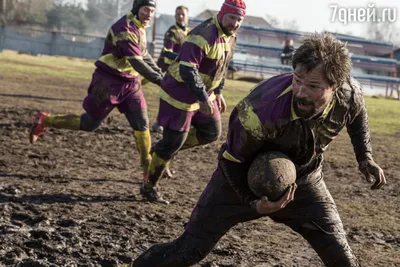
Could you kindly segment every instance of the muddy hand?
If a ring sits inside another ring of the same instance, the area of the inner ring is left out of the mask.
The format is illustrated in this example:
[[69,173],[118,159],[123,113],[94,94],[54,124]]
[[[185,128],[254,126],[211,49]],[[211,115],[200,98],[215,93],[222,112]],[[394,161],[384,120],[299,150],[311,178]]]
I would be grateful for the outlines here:
[[201,102],[200,105],[200,112],[208,116],[211,116],[213,114],[214,110],[214,108],[213,101],[209,100],[205,101],[207,102]]
[[366,178],[367,182],[371,183],[375,182],[374,183],[371,187],[372,190],[374,190],[382,188],[386,183],[386,179],[383,170],[374,161],[370,159],[362,160],[359,164],[359,170],[363,173]]
[[269,201],[267,197],[265,196],[263,197],[257,202],[256,207],[257,212],[264,215],[277,211],[286,207],[287,204],[294,199],[294,195],[296,188],[297,190],[297,185],[293,184],[287,191],[283,197],[279,200],[275,202]]
[[221,113],[224,113],[225,112],[227,107],[226,102],[222,94],[216,94],[216,100],[218,108]]

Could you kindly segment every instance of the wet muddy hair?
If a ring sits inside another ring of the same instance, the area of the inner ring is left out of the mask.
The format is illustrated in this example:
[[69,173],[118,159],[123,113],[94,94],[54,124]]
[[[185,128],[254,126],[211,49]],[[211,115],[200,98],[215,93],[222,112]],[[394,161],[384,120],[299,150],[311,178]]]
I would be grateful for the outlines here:
[[331,87],[338,87],[344,84],[350,76],[351,68],[351,61],[348,49],[346,48],[346,44],[336,39],[333,35],[326,33],[319,34],[315,33],[315,34],[303,38],[301,46],[294,52],[292,63],[294,70],[298,64],[304,67],[307,72],[316,68],[321,67],[325,74],[325,78]]

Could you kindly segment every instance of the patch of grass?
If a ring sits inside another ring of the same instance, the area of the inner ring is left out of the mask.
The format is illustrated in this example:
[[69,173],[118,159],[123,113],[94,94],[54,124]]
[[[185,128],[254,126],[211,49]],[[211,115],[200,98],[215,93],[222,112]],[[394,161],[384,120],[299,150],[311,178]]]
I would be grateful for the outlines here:
[[27,64],[29,65],[34,64],[39,66],[55,68],[68,68],[77,69],[75,68],[84,69],[92,69],[92,71],[94,67],[93,65],[94,61],[85,59],[74,58],[70,58],[61,56],[48,56],[46,55],[34,56],[26,54],[20,54],[14,51],[5,50],[0,53],[0,61],[12,61],[16,63]]
[[371,131],[372,132],[386,134],[394,134],[400,132],[400,101],[397,100],[366,97],[366,103],[369,116],[369,123]]
[[25,54],[19,54],[13,51],[5,51],[0,54],[0,73],[3,75],[11,75],[14,73],[22,73],[25,75],[47,75],[52,77],[69,78],[75,79],[90,80],[93,71],[95,67],[92,61],[81,59],[72,59],[65,57],[37,56],[33,56]]
[[91,78],[91,77],[86,74],[88,73],[82,73],[81,71],[77,70],[54,70],[50,68],[30,66],[29,65],[25,66],[23,65],[7,64],[3,64],[0,60],[1,65],[0,66],[0,71],[1,73],[10,72],[16,72],[23,73],[26,75],[46,75],[54,77],[67,78],[87,80]]
[[246,96],[249,92],[256,84],[256,83],[247,82],[245,81],[227,80],[225,84],[224,94],[225,98],[230,104],[232,107],[238,103],[242,98]]

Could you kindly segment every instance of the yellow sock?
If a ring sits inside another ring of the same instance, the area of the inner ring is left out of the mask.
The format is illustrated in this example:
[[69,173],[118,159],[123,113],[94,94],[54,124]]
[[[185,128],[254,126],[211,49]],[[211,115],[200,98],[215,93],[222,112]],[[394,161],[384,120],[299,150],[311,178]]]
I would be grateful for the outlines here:
[[149,177],[148,175],[149,181],[150,183],[155,186],[158,182],[169,163],[169,161],[167,161],[161,158],[155,153],[153,153],[151,161],[149,168]]
[[151,137],[149,129],[144,131],[134,131],[134,136],[136,144],[137,149],[139,154],[141,167],[143,168],[144,176],[147,177],[149,166],[151,159],[150,151],[151,147]]
[[80,128],[80,120],[81,116],[70,114],[68,115],[52,115],[44,118],[44,122],[45,126],[50,126],[50,127],[66,129],[75,130],[79,130]]
[[191,127],[186,140],[184,144],[181,149],[181,150],[191,148],[199,145],[200,143],[197,137],[196,132],[196,128],[192,127]]

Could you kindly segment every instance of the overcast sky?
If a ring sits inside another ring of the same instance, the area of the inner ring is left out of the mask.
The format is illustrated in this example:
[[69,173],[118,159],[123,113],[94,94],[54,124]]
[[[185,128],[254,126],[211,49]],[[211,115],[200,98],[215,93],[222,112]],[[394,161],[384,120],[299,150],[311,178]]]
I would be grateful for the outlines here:
[[[351,7],[364,8],[368,8],[368,4],[373,4],[374,2],[366,0],[343,0],[339,1],[329,0],[245,0],[248,14],[255,16],[265,17],[267,14],[275,17],[281,21],[288,20],[296,20],[300,31],[310,32],[327,30],[329,31],[346,33],[350,32],[354,35],[361,36],[365,36],[366,22],[351,22],[345,25],[337,19],[332,23],[333,8],[329,5],[334,5],[345,8]],[[210,9],[219,10],[219,9],[224,0],[158,0],[157,13],[170,14],[174,14],[175,7],[182,4],[189,8],[190,16],[195,16],[205,9]],[[396,11],[396,26],[400,27],[400,0],[379,0],[374,7],[387,8],[391,8]],[[77,0],[84,3],[87,0]]]

